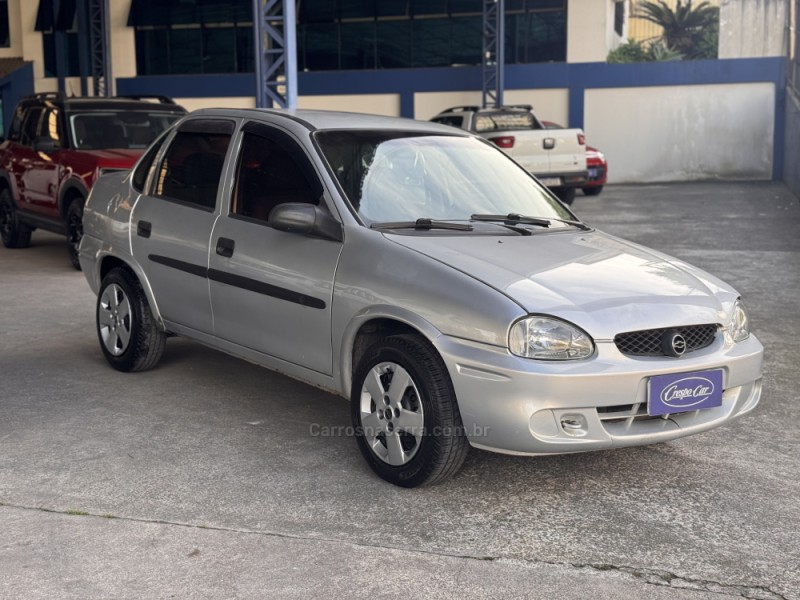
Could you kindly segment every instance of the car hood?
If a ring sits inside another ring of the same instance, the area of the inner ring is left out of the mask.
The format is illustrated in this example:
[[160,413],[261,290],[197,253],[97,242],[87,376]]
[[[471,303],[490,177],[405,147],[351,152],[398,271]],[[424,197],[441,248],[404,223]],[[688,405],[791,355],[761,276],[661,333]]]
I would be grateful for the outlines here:
[[474,235],[432,236],[386,234],[394,242],[421,253],[479,280],[511,298],[529,313],[554,315],[576,324],[597,339],[612,339],[619,332],[693,324],[726,323],[738,294],[734,289],[713,276],[674,258],[600,232],[569,232],[540,233],[529,236],[490,236]]

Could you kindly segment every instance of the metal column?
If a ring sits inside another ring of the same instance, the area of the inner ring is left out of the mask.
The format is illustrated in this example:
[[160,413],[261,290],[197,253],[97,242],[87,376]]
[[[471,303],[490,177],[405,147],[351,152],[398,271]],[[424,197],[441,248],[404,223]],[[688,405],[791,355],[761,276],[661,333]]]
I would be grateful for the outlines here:
[[256,106],[260,108],[269,108],[275,105],[282,108],[294,109],[297,105],[297,68],[296,35],[295,0],[253,0],[255,52],[255,64],[257,81],[256,90]]
[[504,52],[504,14],[504,0],[484,0],[483,7],[483,43],[482,66],[482,106],[501,106],[503,102],[504,78],[504,67],[505,63]]
[[108,0],[87,0],[88,4],[88,14],[90,49],[90,73],[93,79],[93,92],[95,96],[108,96],[112,95],[111,58],[108,19],[109,9]]

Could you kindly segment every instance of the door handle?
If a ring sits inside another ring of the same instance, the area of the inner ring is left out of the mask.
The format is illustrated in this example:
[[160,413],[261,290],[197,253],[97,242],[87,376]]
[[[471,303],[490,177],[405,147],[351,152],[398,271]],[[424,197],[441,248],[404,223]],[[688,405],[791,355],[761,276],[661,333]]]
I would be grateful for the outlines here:
[[549,137],[543,139],[543,147],[545,150],[549,150],[554,148],[556,144],[556,140],[553,138]]
[[216,246],[216,253],[221,256],[230,258],[234,254],[235,241],[231,239],[221,237],[218,240]]
[[151,234],[152,227],[151,223],[141,220],[137,224],[137,235],[146,238],[150,238]]

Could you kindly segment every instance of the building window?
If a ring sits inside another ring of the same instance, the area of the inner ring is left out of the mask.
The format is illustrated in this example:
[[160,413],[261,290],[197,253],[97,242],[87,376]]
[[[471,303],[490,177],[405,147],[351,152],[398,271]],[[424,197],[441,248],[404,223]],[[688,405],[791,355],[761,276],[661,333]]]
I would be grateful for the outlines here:
[[[298,15],[298,67],[304,71],[358,69],[408,68],[477,65],[481,64],[482,38],[482,0],[382,0],[378,2],[363,0],[302,0]],[[566,0],[506,0],[506,63],[562,62],[566,60]]]
[[[35,30],[42,33],[45,77],[54,77],[58,76],[57,67],[57,57],[60,53],[64,59],[65,72],[61,75],[68,77],[80,77],[79,47],[82,42],[86,45],[87,57],[89,49],[89,40],[78,35],[76,16],[76,5],[74,1],[62,0],[59,4],[58,11],[55,10],[53,0],[41,0],[38,9]],[[64,46],[59,48],[59,43]]]
[[128,24],[135,29],[137,71],[139,75],[239,73],[254,72],[254,52],[252,10],[252,2],[245,0],[166,0],[132,0]]
[[623,36],[623,31],[625,19],[625,4],[622,2],[615,2],[614,23],[614,29],[618,36]]
[[0,47],[6,48],[10,46],[10,35],[8,7],[8,0],[0,0]]
[[[482,37],[482,0],[304,0],[298,5],[297,24],[298,68],[303,71],[388,69],[472,65],[481,65]],[[245,73],[254,71],[254,47],[252,27],[252,2],[248,0],[132,0],[128,23],[135,31],[138,75]],[[566,60],[566,0],[506,0],[506,63],[562,62]]]

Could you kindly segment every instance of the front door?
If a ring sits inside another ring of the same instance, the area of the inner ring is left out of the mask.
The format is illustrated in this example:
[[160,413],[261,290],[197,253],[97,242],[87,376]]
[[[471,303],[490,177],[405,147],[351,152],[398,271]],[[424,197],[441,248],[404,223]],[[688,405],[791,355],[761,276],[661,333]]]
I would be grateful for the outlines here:
[[192,119],[181,124],[165,150],[147,188],[137,201],[132,213],[132,248],[134,256],[145,271],[157,302],[161,316],[167,321],[207,334],[214,332],[207,280],[209,247],[213,225],[219,214],[219,191],[231,138],[235,125],[234,121],[213,119]]
[[324,204],[322,184],[308,155],[291,136],[282,130],[261,124],[248,123],[242,129],[240,155],[237,161],[229,214],[221,215],[213,230],[209,269],[209,281],[216,336],[244,347],[326,374],[332,373],[331,337],[331,306],[334,276],[342,245],[338,242],[275,230],[268,225],[269,211],[280,203],[297,202],[317,205]]

